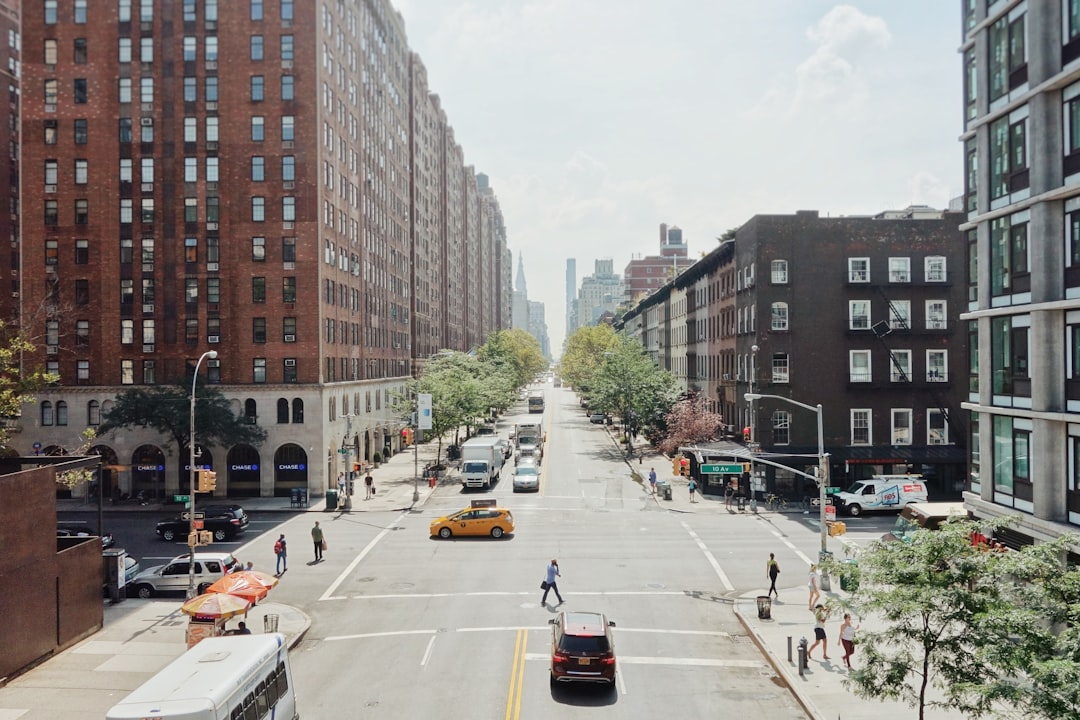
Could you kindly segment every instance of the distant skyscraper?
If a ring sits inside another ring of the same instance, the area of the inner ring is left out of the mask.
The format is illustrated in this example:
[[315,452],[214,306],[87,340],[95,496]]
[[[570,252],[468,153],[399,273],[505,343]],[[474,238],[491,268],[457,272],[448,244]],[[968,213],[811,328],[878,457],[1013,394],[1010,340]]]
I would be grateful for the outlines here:
[[567,258],[566,263],[565,286],[565,311],[566,321],[565,334],[568,338],[576,328],[576,294],[577,290],[576,271],[576,258]]
[[523,257],[519,255],[519,263],[517,272],[512,304],[512,327],[519,328],[529,331],[529,310],[526,287],[526,283],[523,264]]
[[594,325],[604,312],[613,312],[626,300],[626,291],[622,278],[613,272],[613,260],[609,258],[595,260],[594,274],[583,277],[577,303],[577,326]]

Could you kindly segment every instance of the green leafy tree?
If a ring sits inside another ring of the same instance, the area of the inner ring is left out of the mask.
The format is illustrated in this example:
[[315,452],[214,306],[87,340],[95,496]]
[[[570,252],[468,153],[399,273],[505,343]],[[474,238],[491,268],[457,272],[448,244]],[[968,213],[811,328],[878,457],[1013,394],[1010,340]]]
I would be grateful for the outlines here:
[[523,329],[517,328],[509,330],[503,330],[492,333],[484,344],[478,349],[477,356],[480,360],[493,362],[510,372],[511,390],[524,385],[546,367],[548,363],[543,355],[539,342]]
[[604,362],[607,352],[613,351],[618,343],[618,337],[610,325],[582,326],[566,339],[563,352],[557,370],[560,377],[578,392],[588,392],[590,380]]
[[471,367],[476,361],[464,353],[453,351],[444,351],[434,356],[426,363],[422,375],[406,384],[405,392],[394,397],[394,411],[407,418],[415,409],[416,394],[430,394],[432,398],[431,428],[428,432],[438,439],[436,462],[440,462],[444,434],[455,430],[468,422],[470,417],[474,417],[480,402],[474,397],[479,390]]
[[616,336],[616,341],[611,348],[601,354],[601,363],[587,379],[589,407],[603,412],[616,414],[622,419],[625,434],[629,436],[632,427],[641,430],[646,430],[661,422],[670,409],[676,397],[676,383],[670,373],[657,367],[638,340],[624,336]]
[[[117,395],[113,405],[102,417],[102,422],[97,431],[99,436],[115,430],[138,426],[151,427],[172,440],[179,451],[187,448],[190,435],[190,388],[178,385],[164,385],[145,388],[134,388]],[[196,395],[195,425],[198,441],[204,444],[226,447],[240,443],[257,444],[266,439],[266,432],[260,427],[236,416],[232,411],[229,402],[216,386],[202,384],[197,386]]]
[[1075,631],[1060,632],[1063,623],[1076,623],[1080,584],[1076,571],[1063,568],[1060,559],[1073,537],[1005,553],[972,542],[973,537],[990,536],[994,529],[1010,522],[1002,519],[982,523],[948,522],[939,529],[915,532],[910,541],[875,543],[859,551],[856,568],[827,562],[826,571],[850,573],[858,588],[846,603],[858,616],[875,618],[876,630],[859,630],[859,664],[845,682],[862,698],[899,700],[916,709],[918,719],[938,709],[958,711],[970,719],[995,714],[1005,706],[1025,708],[1031,715],[1053,718],[1080,716],[1080,659]]
[[[40,368],[28,368],[24,366],[24,358],[31,356],[36,347],[24,335],[11,329],[8,325],[0,320],[0,419],[13,419],[21,416],[22,406],[35,401],[34,393],[59,379],[56,375],[46,372]],[[6,444],[9,438],[8,429],[4,423],[0,423],[0,444]]]

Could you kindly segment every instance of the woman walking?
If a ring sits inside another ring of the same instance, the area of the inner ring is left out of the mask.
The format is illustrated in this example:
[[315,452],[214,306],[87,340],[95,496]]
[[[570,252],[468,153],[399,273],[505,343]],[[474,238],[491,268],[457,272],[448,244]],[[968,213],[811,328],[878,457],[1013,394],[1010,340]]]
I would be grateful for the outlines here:
[[820,598],[819,577],[816,564],[811,564],[808,576],[809,605],[808,609],[815,610],[815,605]]
[[778,592],[775,583],[780,572],[778,563],[775,559],[774,553],[770,553],[767,563],[767,576],[770,580],[770,587],[767,596],[775,595],[778,600]]
[[814,635],[815,633],[815,642],[811,645],[807,651],[807,658],[810,658],[813,650],[820,644],[823,646],[823,657],[826,661],[830,659],[827,653],[827,637],[825,628],[825,624],[829,615],[829,610],[820,604],[817,604],[814,610],[815,620]]
[[850,658],[855,652],[855,632],[859,626],[853,624],[850,613],[845,613],[843,617],[843,621],[840,628],[840,640],[845,653],[842,658],[846,667],[852,669]]

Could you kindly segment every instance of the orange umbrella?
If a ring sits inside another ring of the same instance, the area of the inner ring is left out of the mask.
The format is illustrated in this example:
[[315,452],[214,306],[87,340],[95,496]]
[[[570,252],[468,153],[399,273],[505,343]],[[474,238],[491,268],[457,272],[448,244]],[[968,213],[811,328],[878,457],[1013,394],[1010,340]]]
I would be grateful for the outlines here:
[[215,582],[206,589],[210,593],[219,593],[237,596],[247,599],[253,604],[259,600],[265,598],[268,592],[268,588],[258,581],[258,579],[246,573],[230,573]]
[[251,584],[260,584],[268,590],[274,588],[279,582],[279,578],[265,572],[254,570],[246,570],[242,571],[236,571],[228,575],[231,577],[242,577],[250,579]]
[[180,610],[188,615],[215,618],[229,618],[246,613],[252,602],[246,598],[236,595],[224,593],[208,593],[198,596],[184,603]]

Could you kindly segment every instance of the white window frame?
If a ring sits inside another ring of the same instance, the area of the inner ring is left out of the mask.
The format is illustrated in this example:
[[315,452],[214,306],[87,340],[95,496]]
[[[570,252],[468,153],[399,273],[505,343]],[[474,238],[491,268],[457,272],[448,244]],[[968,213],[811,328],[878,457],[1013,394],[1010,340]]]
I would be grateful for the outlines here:
[[788,304],[784,302],[777,302],[772,304],[771,309],[771,330],[776,331],[787,331],[789,328],[789,321]]
[[771,284],[788,284],[788,262],[784,259],[771,260]]
[[[873,413],[871,408],[852,408],[850,411],[850,420],[849,424],[850,432],[850,443],[854,446],[869,446],[873,444],[873,428],[872,421]],[[856,436],[857,429],[861,430],[863,426],[865,429],[866,437],[865,441],[858,440]],[[865,418],[865,425],[857,427],[857,422]]]
[[790,356],[786,353],[776,353],[772,356],[771,363],[771,375],[772,383],[777,384],[786,384],[790,382]]
[[[948,382],[948,351],[943,349],[928,349],[926,352],[926,378],[927,382]],[[931,359],[938,356],[941,358],[941,371],[936,374],[934,368],[938,364]]]
[[[775,445],[790,445],[791,439],[791,413],[786,410],[778,410],[773,411],[771,419],[771,423],[773,431],[773,440]],[[786,439],[782,440],[777,439],[777,430],[783,430],[786,434]]]
[[[849,300],[849,330],[869,330],[872,324],[871,315],[872,312],[870,300]],[[859,310],[865,308],[865,313],[860,313]],[[860,323],[859,318],[866,318]]]
[[[913,440],[912,436],[913,432],[913,411],[909,408],[893,408],[890,412],[890,429],[891,445],[896,446],[907,446],[912,444]],[[898,419],[906,418],[906,429],[907,435],[906,439],[898,434],[903,428],[897,423]]]
[[911,266],[910,257],[889,257],[889,283],[911,283]]
[[943,256],[929,256],[924,259],[924,274],[925,282],[930,283],[943,283],[947,281],[947,259]]
[[[897,349],[891,351],[894,358],[890,358],[890,381],[894,383],[903,382],[911,382],[912,378],[912,351],[909,349]],[[903,376],[897,368],[897,363],[903,371]]]
[[894,330],[911,330],[911,300],[892,300],[889,305],[889,327]]
[[[950,444],[949,440],[948,425],[944,414],[940,408],[927,408],[926,412],[927,428],[927,445],[946,445]],[[939,428],[934,426],[939,424]]]
[[[872,382],[872,359],[870,350],[849,350],[849,383],[868,383]],[[857,362],[858,358],[865,359],[865,366]]]
[[[937,299],[933,300],[927,300],[925,304],[926,322],[926,329],[931,330],[946,330],[948,325],[947,301],[942,299]],[[939,315],[941,319],[931,319],[935,315]],[[936,310],[936,306],[940,306],[940,311]]]
[[866,257],[854,257],[848,259],[848,283],[870,283],[870,258]]

